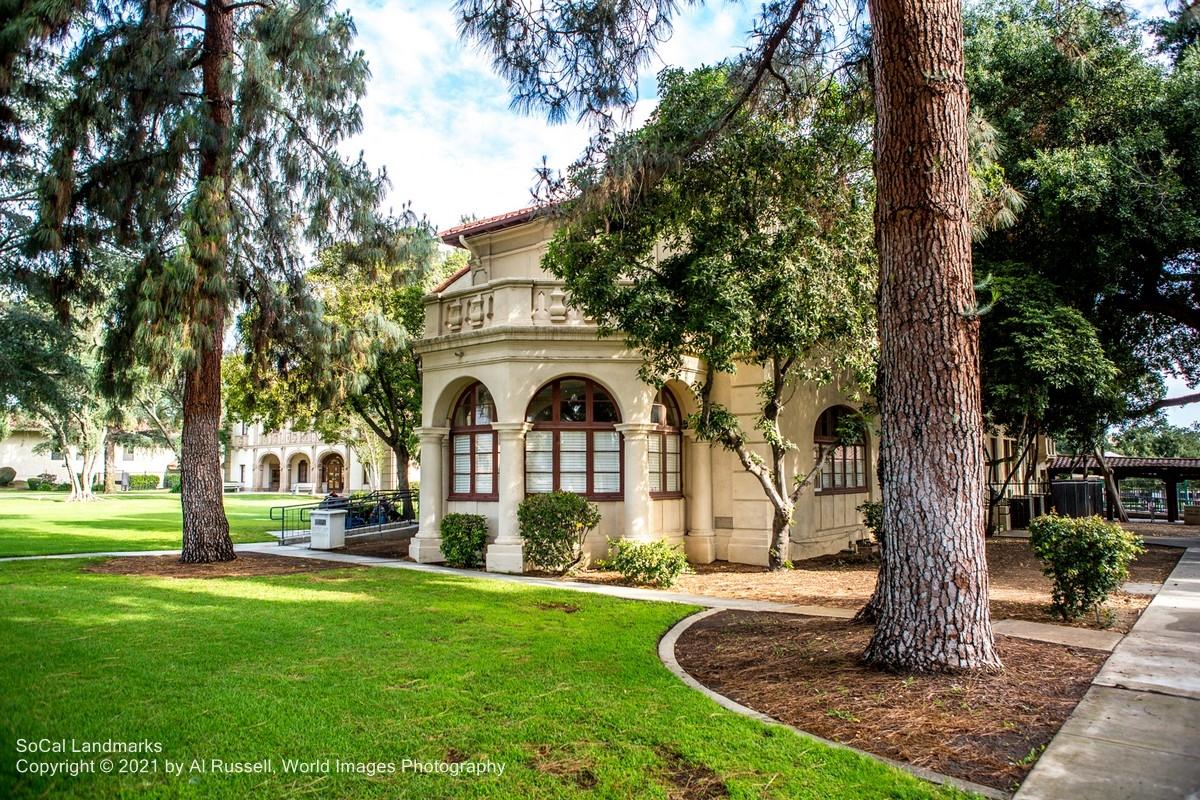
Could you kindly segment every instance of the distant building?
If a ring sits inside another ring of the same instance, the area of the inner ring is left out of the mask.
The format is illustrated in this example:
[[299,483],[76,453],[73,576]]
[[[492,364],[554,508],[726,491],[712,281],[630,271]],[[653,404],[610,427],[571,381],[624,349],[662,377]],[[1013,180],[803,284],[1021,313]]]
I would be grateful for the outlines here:
[[341,443],[330,443],[314,432],[285,429],[267,432],[260,423],[234,423],[223,467],[226,483],[239,484],[243,491],[320,494],[395,488],[395,457],[389,452],[381,465],[366,465],[351,446]]
[[[16,473],[15,482],[19,483],[44,475],[53,475],[57,482],[64,483],[71,479],[65,455],[56,448],[38,448],[47,441],[46,433],[34,424],[18,420],[13,423],[8,437],[0,441],[0,468],[11,467]],[[117,444],[115,456],[118,483],[131,475],[155,475],[161,485],[168,470],[176,467],[174,453],[167,448],[147,447],[127,447]],[[104,482],[104,464],[102,458],[97,460],[91,480],[92,485]],[[77,474],[82,468],[82,461],[77,459],[73,467]]]

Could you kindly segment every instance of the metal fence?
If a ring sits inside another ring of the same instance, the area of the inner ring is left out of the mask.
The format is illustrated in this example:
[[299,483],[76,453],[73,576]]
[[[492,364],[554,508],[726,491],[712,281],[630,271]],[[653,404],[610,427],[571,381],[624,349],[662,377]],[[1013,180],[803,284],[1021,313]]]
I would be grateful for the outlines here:
[[314,502],[276,506],[270,509],[270,519],[279,523],[278,532],[279,544],[287,544],[310,536],[310,512],[316,509],[343,509],[347,511],[345,527],[346,533],[367,533],[393,524],[416,521],[419,513],[417,498],[408,490],[385,490],[354,493],[348,496],[330,496]]

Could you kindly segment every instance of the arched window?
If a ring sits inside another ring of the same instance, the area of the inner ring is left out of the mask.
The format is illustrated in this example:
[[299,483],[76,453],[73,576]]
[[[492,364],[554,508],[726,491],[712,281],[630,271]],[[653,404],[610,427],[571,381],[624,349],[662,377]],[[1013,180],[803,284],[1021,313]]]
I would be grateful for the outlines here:
[[492,425],[496,418],[494,400],[485,386],[477,382],[464,391],[455,407],[451,422],[450,440],[452,456],[450,498],[497,500],[497,485],[498,443]]
[[[844,425],[842,420],[856,414],[855,410],[842,406],[828,408],[820,416],[814,430],[815,454],[818,458],[823,451],[827,456],[821,468],[817,491],[822,494],[841,493],[861,493],[867,491],[866,459],[866,446],[861,426]],[[846,438],[847,427],[854,431],[850,438]]]
[[682,497],[682,420],[678,405],[669,390],[663,387],[654,400],[651,421],[657,428],[649,436],[649,472],[651,495],[657,498]]
[[622,496],[622,442],[620,433],[615,430],[615,424],[620,421],[617,405],[604,388],[589,379],[571,377],[556,380],[540,388],[528,406],[526,420],[534,425],[526,435],[526,493],[541,493],[560,490],[600,499],[616,499]]

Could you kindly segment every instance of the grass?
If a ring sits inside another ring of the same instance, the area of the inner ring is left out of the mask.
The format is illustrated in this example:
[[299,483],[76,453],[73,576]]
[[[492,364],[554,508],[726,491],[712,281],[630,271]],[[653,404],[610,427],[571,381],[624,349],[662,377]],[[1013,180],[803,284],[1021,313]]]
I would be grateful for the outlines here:
[[[165,492],[127,492],[104,496],[92,503],[67,503],[65,493],[0,490],[0,557],[11,556],[178,548],[181,544],[181,513],[179,495]],[[266,541],[272,538],[265,532],[275,525],[268,518],[270,506],[301,502],[306,499],[277,494],[225,494],[225,507],[234,542]]]
[[[278,577],[185,580],[84,573],[85,559],[0,564],[0,796],[342,797],[439,798],[673,797],[798,798],[914,798],[958,796],[873,761],[728,712],[679,681],[657,660],[656,644],[663,631],[692,609],[485,580],[387,569],[335,570]],[[37,777],[16,774],[17,738],[160,741],[158,774]],[[283,774],[284,758],[370,762],[488,760],[506,765],[503,775]],[[275,771],[266,775],[163,774],[163,762],[269,760]]]

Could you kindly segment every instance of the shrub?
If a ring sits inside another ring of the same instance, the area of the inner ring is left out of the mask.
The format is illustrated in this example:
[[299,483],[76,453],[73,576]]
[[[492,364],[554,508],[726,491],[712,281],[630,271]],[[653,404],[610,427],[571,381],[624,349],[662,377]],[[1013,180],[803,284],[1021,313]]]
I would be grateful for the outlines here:
[[1140,538],[1099,517],[1073,518],[1051,514],[1034,519],[1029,526],[1033,551],[1043,563],[1043,573],[1053,580],[1052,609],[1066,620],[1076,619],[1089,609],[1095,609],[1099,616],[1099,605],[1128,577],[1128,565],[1138,555],[1145,551]]
[[487,525],[484,516],[475,514],[451,513],[444,516],[441,523],[441,550],[447,565],[464,568],[475,568],[483,565],[487,534]]
[[878,501],[867,501],[857,506],[856,510],[860,512],[863,516],[863,523],[873,538],[876,542],[880,541],[880,532],[882,529],[882,503]]
[[164,487],[168,489],[171,493],[181,493],[181,475],[173,473],[166,475],[164,483]]
[[580,496],[572,493],[558,491],[528,496],[519,506],[518,513],[521,535],[525,543],[525,559],[536,568],[563,574],[575,568],[584,558],[583,544],[589,532],[599,524],[601,516],[596,506]]
[[0,487],[7,487],[12,483],[16,476],[16,470],[10,467],[0,468]]
[[612,556],[601,564],[606,568],[616,570],[629,582],[664,588],[672,586],[681,575],[691,571],[685,555],[679,547],[671,545],[663,539],[644,542],[628,540],[611,540]]
[[28,490],[39,491],[49,487],[46,486],[44,481],[37,477],[31,477],[26,480]]
[[135,474],[129,476],[129,486],[130,490],[148,490],[157,489],[159,485],[159,476],[151,474]]
[[52,488],[56,491],[70,491],[72,488],[72,484],[69,482],[62,482],[57,484]]

